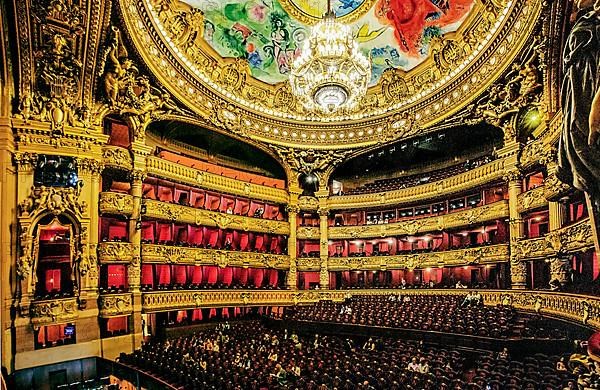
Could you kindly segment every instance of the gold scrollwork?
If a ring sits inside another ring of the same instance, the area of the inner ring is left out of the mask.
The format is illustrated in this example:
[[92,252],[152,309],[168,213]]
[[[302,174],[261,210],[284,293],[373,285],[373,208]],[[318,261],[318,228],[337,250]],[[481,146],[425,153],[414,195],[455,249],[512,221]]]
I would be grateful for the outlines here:
[[99,308],[100,316],[105,317],[124,315],[129,314],[133,311],[132,298],[132,294],[110,294],[108,295],[101,295],[99,299]]
[[58,215],[66,211],[69,211],[76,215],[81,216],[87,212],[87,202],[79,200],[81,191],[81,187],[74,188],[70,187],[65,188],[40,186],[31,188],[31,193],[28,198],[22,201],[19,205],[19,217],[26,218],[41,212],[47,211],[55,215]]
[[99,209],[102,214],[118,214],[128,216],[132,214],[133,210],[133,197],[128,194],[117,193],[111,192],[101,192],[99,199]]
[[41,325],[71,321],[76,319],[78,315],[78,308],[76,298],[68,298],[64,299],[43,301],[31,301],[30,313],[32,324],[37,325]]
[[212,249],[181,247],[147,244],[142,244],[142,260],[145,262],[157,263],[188,264],[216,265],[222,268],[231,266],[262,268],[289,269],[290,263],[289,256],[284,255],[250,252],[243,252]]
[[134,251],[133,244],[129,243],[121,242],[103,242],[98,244],[98,258],[101,263],[116,262],[131,262],[134,256]]

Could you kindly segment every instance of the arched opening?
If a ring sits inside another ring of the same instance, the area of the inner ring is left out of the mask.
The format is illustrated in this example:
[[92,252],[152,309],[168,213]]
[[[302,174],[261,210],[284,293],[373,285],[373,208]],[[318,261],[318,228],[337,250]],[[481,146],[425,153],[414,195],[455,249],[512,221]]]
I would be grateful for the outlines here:
[[33,229],[34,241],[33,254],[36,266],[35,273],[35,299],[53,299],[74,296],[77,284],[74,270],[75,238],[77,230],[70,218],[63,215],[56,216],[52,215],[43,216]]

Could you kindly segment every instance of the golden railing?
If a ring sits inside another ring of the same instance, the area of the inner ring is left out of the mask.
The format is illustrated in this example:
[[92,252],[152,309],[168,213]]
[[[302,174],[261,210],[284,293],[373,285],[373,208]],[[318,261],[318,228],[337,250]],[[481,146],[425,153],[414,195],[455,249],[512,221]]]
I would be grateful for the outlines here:
[[518,195],[517,200],[517,209],[519,213],[522,213],[539,208],[545,207],[548,205],[548,201],[545,196],[546,192],[546,189],[544,185],[542,185],[530,190],[522,193]]
[[289,256],[285,255],[252,252],[234,251],[215,249],[210,249],[172,246],[149,244],[142,244],[142,262],[148,263],[186,264],[191,265],[216,265],[222,268],[230,266],[260,268],[289,269],[290,265],[290,261]]
[[398,236],[401,235],[413,235],[419,233],[435,231],[461,227],[507,217],[509,213],[508,201],[503,200],[494,203],[454,213],[417,219],[413,219],[394,223],[372,225],[352,226],[330,227],[328,230],[328,239],[334,239],[369,238]]
[[426,184],[403,189],[385,192],[356,195],[333,196],[328,199],[328,208],[337,210],[348,209],[362,209],[370,207],[397,206],[405,204],[429,200],[436,198],[471,189],[497,180],[501,180],[504,174],[504,159],[499,159],[466,172],[441,180]]
[[120,262],[129,262],[133,259],[134,253],[139,252],[139,248],[136,249],[135,245],[131,243],[125,242],[102,242],[98,244],[98,259],[100,263]]
[[106,294],[100,295],[98,302],[99,312],[100,316],[105,318],[110,317],[127,315],[133,313],[133,298],[131,293],[124,293],[120,294]]
[[133,196],[128,194],[119,193],[111,192],[101,192],[99,198],[99,210],[101,214],[116,214],[126,216],[130,216],[133,211]]
[[33,326],[37,326],[56,323],[63,323],[73,321],[78,318],[78,312],[77,297],[70,297],[67,298],[31,301],[29,310],[31,321]]
[[589,219],[585,219],[576,223],[551,232],[542,237],[517,240],[514,246],[515,256],[520,259],[528,259],[543,258],[560,254],[571,253],[581,251],[585,251],[594,247],[591,224]]
[[240,196],[247,198],[263,200],[280,204],[287,204],[289,199],[286,189],[279,189],[247,182],[207,172],[202,171],[156,157],[147,157],[147,172],[151,175],[179,182],[200,188],[212,190],[221,193],[225,193]]
[[[477,264],[489,264],[509,261],[509,244],[500,244],[487,246],[439,252],[420,253],[389,256],[351,257],[329,257],[328,266],[328,271],[357,270],[375,270],[408,269],[451,266],[463,266]],[[299,260],[298,269],[301,270],[300,259]]]
[[[422,295],[454,295],[463,296],[467,294],[468,290],[458,289],[355,289],[351,290],[316,290],[302,291],[280,290],[228,290],[224,291],[210,290],[149,292],[142,295],[142,311],[148,312],[215,307],[250,306],[286,306],[312,304],[322,300],[330,300],[340,302],[349,297],[357,295],[387,295],[392,294],[413,296]],[[516,309],[564,319],[573,322],[582,324],[595,329],[600,329],[600,297],[542,291],[506,290],[477,290],[481,293],[485,305],[504,305],[511,306]]]
[[110,145],[106,145],[102,147],[102,151],[103,163],[105,167],[116,168],[124,170],[129,170],[133,169],[133,162],[132,158],[128,149],[118,146]]
[[148,199],[144,199],[143,203],[146,207],[145,215],[146,217],[205,226],[218,227],[222,229],[234,229],[244,231],[249,231],[263,233],[289,235],[289,223],[285,221],[280,221],[236,215],[201,209],[153,200]]

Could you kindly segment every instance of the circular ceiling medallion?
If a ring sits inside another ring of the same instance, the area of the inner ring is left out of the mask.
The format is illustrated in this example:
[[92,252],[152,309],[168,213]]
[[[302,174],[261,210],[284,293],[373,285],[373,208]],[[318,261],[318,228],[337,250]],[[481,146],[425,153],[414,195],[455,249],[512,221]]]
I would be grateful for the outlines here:
[[[310,25],[314,24],[320,20],[327,11],[327,0],[279,0],[282,7],[285,11],[296,19],[305,24]],[[345,23],[350,23],[358,19],[370,10],[370,9],[377,0],[332,0],[331,5],[338,20]]]

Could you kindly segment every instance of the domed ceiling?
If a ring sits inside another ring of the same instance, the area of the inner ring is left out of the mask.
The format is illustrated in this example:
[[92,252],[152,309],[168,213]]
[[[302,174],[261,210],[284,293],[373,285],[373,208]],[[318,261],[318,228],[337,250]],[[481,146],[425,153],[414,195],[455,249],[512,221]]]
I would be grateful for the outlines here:
[[325,11],[327,2],[315,0],[140,0],[135,2],[119,2],[129,34],[140,54],[158,80],[181,101],[211,124],[251,139],[272,144],[305,148],[356,148],[420,134],[469,104],[498,78],[521,50],[539,17],[541,2],[533,0],[514,1],[504,0],[333,0],[333,8],[339,20],[351,26],[361,50],[371,58],[373,71],[368,92],[355,111],[332,115],[307,112],[292,94],[287,80],[293,59],[298,55],[311,27]]
[[[292,62],[300,53],[305,39],[310,34],[310,24],[319,20],[326,11],[326,1],[281,0],[277,1],[245,0],[214,1],[206,0],[182,0],[193,7],[204,12],[204,40],[223,58],[242,58],[247,60],[252,77],[272,85],[287,81]],[[362,51],[372,62],[371,86],[378,85],[385,70],[394,69],[409,71],[424,61],[429,55],[431,41],[447,33],[456,31],[465,20],[474,7],[474,0],[422,0],[405,1],[377,0],[336,0],[332,5],[338,19],[342,22],[350,24]]]

